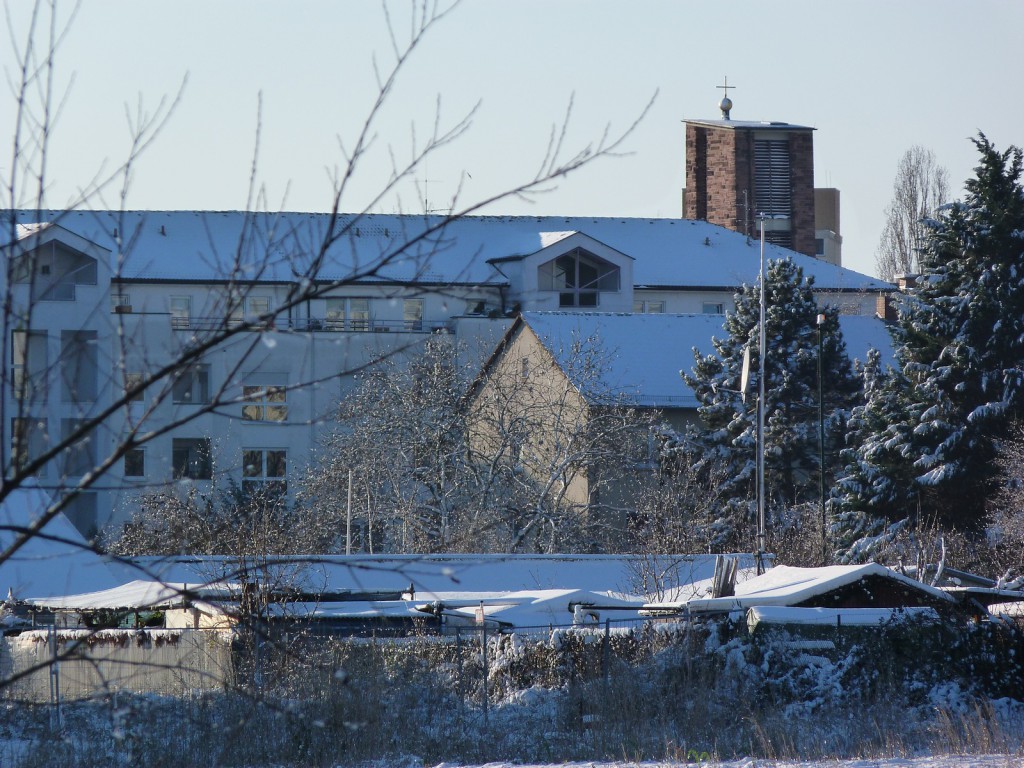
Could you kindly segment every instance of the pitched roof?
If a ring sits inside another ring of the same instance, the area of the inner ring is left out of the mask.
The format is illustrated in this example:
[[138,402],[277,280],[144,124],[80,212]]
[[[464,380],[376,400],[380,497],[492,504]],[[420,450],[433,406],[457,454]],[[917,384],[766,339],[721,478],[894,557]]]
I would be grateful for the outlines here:
[[[558,312],[523,312],[521,322],[531,328],[582,395],[596,402],[610,395],[640,407],[675,408],[696,408],[698,403],[692,391],[681,378],[680,370],[690,370],[693,365],[692,349],[696,347],[703,354],[714,353],[711,338],[725,336],[723,315],[701,314],[637,314]],[[865,361],[869,347],[879,349],[883,366],[893,362],[892,340],[883,322],[873,317],[840,316],[840,324],[851,359]],[[600,359],[596,378],[581,380],[576,375],[581,368],[574,359],[574,343],[594,338]]]
[[[635,259],[634,284],[639,287],[734,288],[757,279],[760,244],[743,235],[703,221],[675,219],[497,216],[468,216],[449,221],[442,216],[372,214],[331,216],[323,213],[260,213],[201,211],[15,211],[19,225],[51,221],[111,251],[113,273],[130,280],[222,280],[231,273],[244,280],[290,281],[305,275],[330,230],[340,235],[330,248],[318,279],[337,280],[379,264],[381,257],[399,252],[386,266],[364,279],[427,283],[507,284],[500,261],[535,253],[568,233],[581,232]],[[818,290],[879,291],[895,289],[887,282],[772,245],[766,245],[767,258],[789,257],[815,277]]]
[[[80,533],[63,513],[58,513],[42,530],[40,535],[34,536],[0,565],[0,599],[4,598],[10,589],[16,599],[53,596],[86,589],[103,589],[114,585],[116,581],[103,558],[94,551]],[[8,495],[0,506],[0,553],[13,545],[20,533],[38,519],[52,503],[47,493],[28,480]]]
[[745,609],[757,606],[794,606],[847,585],[853,584],[868,576],[887,579],[924,593],[936,601],[942,603],[953,603],[953,599],[945,592],[903,575],[896,571],[876,563],[861,565],[840,565],[817,568],[803,568],[779,565],[772,568],[762,575],[737,584],[735,596],[690,600],[687,604],[690,611],[703,612],[727,611]]

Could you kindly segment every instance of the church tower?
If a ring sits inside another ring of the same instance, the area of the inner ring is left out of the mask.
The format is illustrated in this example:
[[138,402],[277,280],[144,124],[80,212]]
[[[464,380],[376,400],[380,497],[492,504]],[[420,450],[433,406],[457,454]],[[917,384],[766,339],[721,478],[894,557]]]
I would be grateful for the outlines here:
[[721,120],[685,120],[686,186],[684,193],[684,218],[703,220],[758,238],[760,234],[759,217],[765,215],[765,240],[811,256],[820,255],[815,233],[815,194],[813,172],[813,128],[780,122],[756,122],[734,121],[730,116],[732,101],[728,98],[726,85],[726,95],[720,102]]

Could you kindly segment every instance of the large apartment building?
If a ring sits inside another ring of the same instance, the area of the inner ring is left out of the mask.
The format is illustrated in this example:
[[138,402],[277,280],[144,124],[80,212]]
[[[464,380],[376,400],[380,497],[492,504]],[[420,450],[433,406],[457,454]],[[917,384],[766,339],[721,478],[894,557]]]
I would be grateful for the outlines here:
[[[37,484],[57,495],[89,480],[88,491],[75,495],[68,517],[87,534],[127,520],[140,494],[163,490],[208,492],[215,482],[289,492],[288,484],[311,460],[339,402],[361,370],[387,354],[412,354],[424,339],[439,333],[485,355],[520,311],[722,314],[730,308],[737,288],[758,278],[759,245],[743,235],[703,220],[542,217],[332,216],[325,214],[180,211],[8,211],[3,240],[10,311],[5,316],[3,463],[7,477],[65,439],[70,448],[37,467]],[[845,314],[873,316],[878,296],[894,288],[887,283],[771,244],[768,258],[789,257],[814,276],[820,301]],[[664,349],[685,366],[690,349]],[[95,483],[89,479],[97,466],[105,470]],[[112,453],[129,439],[124,455]]]

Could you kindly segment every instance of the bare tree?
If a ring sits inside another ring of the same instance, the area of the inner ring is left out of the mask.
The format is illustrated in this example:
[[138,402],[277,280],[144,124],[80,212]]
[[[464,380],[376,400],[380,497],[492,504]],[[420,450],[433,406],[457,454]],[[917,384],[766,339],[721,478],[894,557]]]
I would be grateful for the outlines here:
[[651,467],[651,430],[659,413],[632,405],[625,393],[615,391],[604,379],[604,372],[610,369],[614,350],[605,349],[598,335],[584,338],[575,333],[565,349],[549,349],[532,344],[529,336],[521,335],[484,369],[467,399],[467,427],[472,466],[483,489],[501,488],[504,495],[481,522],[501,532],[502,548],[507,551],[622,551],[631,515],[635,512],[638,487],[653,481]]
[[[394,232],[378,252],[362,257],[340,271],[332,256],[360,232],[370,211],[421,168],[426,159],[454,142],[470,128],[473,111],[451,122],[433,114],[426,137],[419,133],[407,156],[393,151],[393,170],[374,197],[346,214],[351,183],[376,139],[381,115],[413,53],[450,10],[431,2],[411,3],[407,34],[387,19],[392,46],[388,63],[375,67],[377,94],[359,133],[342,147],[334,188],[320,227],[273,231],[258,180],[258,119],[247,216],[230,252],[211,253],[208,260],[220,273],[206,319],[161,346],[149,343],[142,318],[110,311],[111,288],[122,283],[135,252],[139,220],[124,208],[136,162],[160,132],[180,94],[151,112],[141,107],[129,115],[131,138],[125,161],[112,172],[99,174],[82,185],[82,195],[64,210],[48,209],[49,147],[62,99],[53,86],[59,51],[70,21],[61,18],[54,4],[39,1],[26,31],[11,30],[10,38],[19,55],[20,69],[11,80],[16,107],[9,167],[4,171],[0,249],[5,261],[0,346],[2,357],[0,421],[12,434],[12,450],[3,452],[0,503],[44,474],[53,496],[27,526],[1,526],[0,568],[32,540],[45,537],[48,525],[85,493],[104,484],[117,466],[182,426],[242,408],[280,409],[280,398],[349,375],[370,360],[337,367],[327,374],[297,373],[286,383],[238,393],[239,374],[278,344],[309,344],[313,326],[299,328],[291,319],[298,309],[348,286],[377,278],[400,262],[415,276],[428,273],[450,223],[507,197],[530,196],[596,160],[615,154],[634,127],[606,133],[595,143],[571,150],[566,144],[566,123],[554,127],[547,153],[534,173],[489,198],[467,202],[456,192],[449,215],[430,217],[413,232]],[[54,238],[73,211],[103,204],[113,192],[122,206],[95,218],[116,250],[84,261],[54,261]],[[36,333],[47,327],[48,300],[82,285],[76,298],[93,302],[81,315],[104,332],[69,329],[56,354],[33,355]],[[252,303],[261,280],[282,269],[288,276],[287,287],[274,305]],[[209,384],[200,369],[206,357],[222,351],[230,362],[222,384]],[[209,442],[183,450],[183,481],[194,466],[202,472],[209,459]],[[55,422],[48,411],[57,400],[53,386],[67,391],[68,414]],[[180,398],[202,391],[186,410],[176,406]],[[79,280],[81,266],[96,271]],[[100,340],[112,342],[98,353]],[[38,426],[60,422],[60,429]]]
[[893,186],[893,197],[886,211],[886,221],[880,238],[876,259],[876,267],[881,278],[891,281],[896,275],[917,273],[920,269],[919,257],[926,231],[924,221],[933,216],[939,206],[949,201],[950,193],[947,170],[938,164],[933,152],[916,144],[905,152],[899,162]]
[[628,504],[621,499],[626,486],[631,503],[637,474],[651,474],[640,465],[654,414],[614,403],[611,394],[590,405],[580,400],[576,386],[582,381],[593,385],[601,371],[603,355],[595,340],[585,340],[572,350],[572,376],[543,383],[523,379],[521,366],[512,376],[502,369],[487,372],[466,397],[474,370],[447,337],[437,337],[411,360],[391,359],[361,374],[359,388],[340,405],[338,429],[325,440],[321,457],[301,483],[297,502],[311,510],[307,517],[335,533],[335,549],[374,552],[478,552],[618,550],[623,546]]

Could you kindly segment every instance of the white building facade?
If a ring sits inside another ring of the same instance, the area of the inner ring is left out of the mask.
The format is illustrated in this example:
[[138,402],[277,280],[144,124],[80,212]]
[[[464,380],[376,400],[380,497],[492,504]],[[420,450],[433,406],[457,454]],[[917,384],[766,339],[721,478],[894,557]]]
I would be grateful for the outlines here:
[[[64,212],[8,211],[6,338],[8,352],[4,375],[4,465],[7,478],[29,466],[41,487],[59,494],[88,485],[71,503],[67,515],[86,534],[126,521],[139,494],[161,491],[207,493],[226,484],[288,492],[288,483],[310,463],[340,401],[360,370],[389,354],[413,354],[419,343],[439,332],[482,352],[497,341],[520,310],[723,314],[741,285],[757,282],[760,245],[738,233],[701,221],[543,217],[334,216],[308,213],[254,214],[239,212]],[[895,287],[878,279],[770,245],[767,258],[793,258],[815,281],[821,302],[844,314],[873,316],[878,298]],[[52,448],[70,439],[72,448],[47,458]]]

